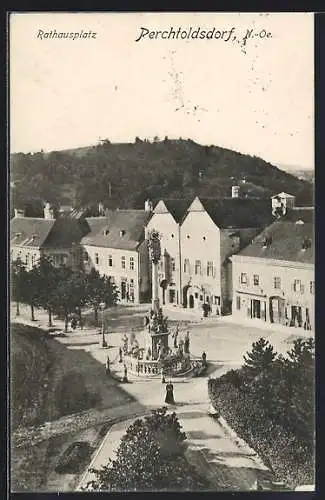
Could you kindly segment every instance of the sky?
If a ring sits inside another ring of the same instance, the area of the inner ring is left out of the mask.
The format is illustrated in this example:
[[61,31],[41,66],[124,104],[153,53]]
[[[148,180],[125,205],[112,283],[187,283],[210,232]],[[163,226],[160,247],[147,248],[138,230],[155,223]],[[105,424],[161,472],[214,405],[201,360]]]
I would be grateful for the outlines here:
[[[91,145],[106,137],[112,142],[134,142],[134,138],[189,138],[201,144],[215,145],[258,156],[274,164],[314,168],[314,54],[313,13],[230,13],[15,13],[10,15],[10,84],[10,136],[11,152],[28,152],[58,150]],[[172,28],[189,33],[199,29],[212,32],[213,39],[175,39],[149,38],[149,31],[168,31]],[[58,33],[96,33],[94,37],[61,39],[44,36],[52,31]],[[149,30],[147,35],[136,41],[143,32],[141,28]],[[247,30],[253,30],[244,43]]]

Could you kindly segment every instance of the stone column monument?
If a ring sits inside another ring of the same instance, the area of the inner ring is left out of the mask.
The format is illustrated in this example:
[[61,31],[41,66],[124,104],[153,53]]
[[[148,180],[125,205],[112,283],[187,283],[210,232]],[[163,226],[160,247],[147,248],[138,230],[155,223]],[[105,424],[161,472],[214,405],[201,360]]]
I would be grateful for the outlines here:
[[169,335],[167,323],[167,319],[163,316],[159,301],[159,291],[158,268],[158,264],[161,257],[161,251],[160,236],[158,231],[154,230],[150,233],[148,242],[150,257],[152,264],[152,304],[153,316],[151,319],[151,326],[150,331],[151,343],[150,347],[152,354],[152,359],[156,360],[166,354],[168,350],[168,337]]
[[158,264],[161,257],[161,251],[160,236],[158,231],[154,230],[150,233],[149,242],[149,247],[150,257],[152,264],[152,308],[155,313],[158,313],[159,309],[159,293],[158,270]]

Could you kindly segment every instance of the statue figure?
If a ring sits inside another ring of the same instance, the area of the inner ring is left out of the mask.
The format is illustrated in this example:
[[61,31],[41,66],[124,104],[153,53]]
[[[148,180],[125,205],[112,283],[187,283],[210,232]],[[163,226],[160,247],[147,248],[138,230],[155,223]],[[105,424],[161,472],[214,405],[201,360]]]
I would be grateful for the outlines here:
[[179,328],[177,324],[175,331],[172,336],[174,340],[174,348],[177,348],[178,347],[177,343],[177,339],[179,332]]
[[184,345],[184,353],[188,354],[189,352],[189,346],[190,342],[189,337],[189,332],[188,330],[185,336]]
[[127,336],[126,333],[122,339],[123,343],[123,351],[126,356],[128,352],[128,341],[129,341]]
[[162,359],[162,357],[164,353],[164,346],[162,340],[160,340],[157,345],[157,348],[158,360]]
[[150,235],[150,237],[148,243],[150,254],[151,261],[156,265],[159,261],[161,257],[161,253],[160,236],[158,231],[153,230]]

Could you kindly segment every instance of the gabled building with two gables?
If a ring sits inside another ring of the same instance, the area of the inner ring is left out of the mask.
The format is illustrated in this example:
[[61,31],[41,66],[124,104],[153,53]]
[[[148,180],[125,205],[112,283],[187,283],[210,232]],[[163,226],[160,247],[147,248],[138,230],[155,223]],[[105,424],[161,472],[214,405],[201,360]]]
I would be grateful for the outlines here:
[[209,303],[214,310],[220,312],[230,310],[232,295],[231,264],[227,257],[239,251],[247,243],[272,220],[270,200],[233,198],[217,199],[201,199],[197,196],[192,202],[188,200],[160,200],[154,208],[152,216],[147,225],[147,231],[154,229],[158,230],[161,235],[162,255],[159,266],[160,298],[163,304],[172,304],[194,309],[202,309],[203,303]]

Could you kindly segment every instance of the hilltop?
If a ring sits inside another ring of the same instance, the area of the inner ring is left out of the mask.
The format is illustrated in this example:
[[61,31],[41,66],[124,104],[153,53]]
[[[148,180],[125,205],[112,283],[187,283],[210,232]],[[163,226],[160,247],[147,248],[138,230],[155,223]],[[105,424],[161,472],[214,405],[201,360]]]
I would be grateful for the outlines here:
[[142,208],[146,198],[190,198],[196,195],[208,197],[225,197],[231,195],[231,187],[235,182],[240,185],[243,193],[250,197],[269,197],[281,191],[286,191],[296,196],[298,205],[312,204],[313,188],[309,182],[296,177],[259,158],[216,146],[204,146],[187,139],[171,140],[167,138],[151,142],[137,138],[134,143],[111,143],[106,140],[97,145],[47,153],[40,152],[32,154],[16,153],[11,156],[12,206],[37,205],[41,199],[57,204],[70,204],[77,207],[103,202],[110,208]]

